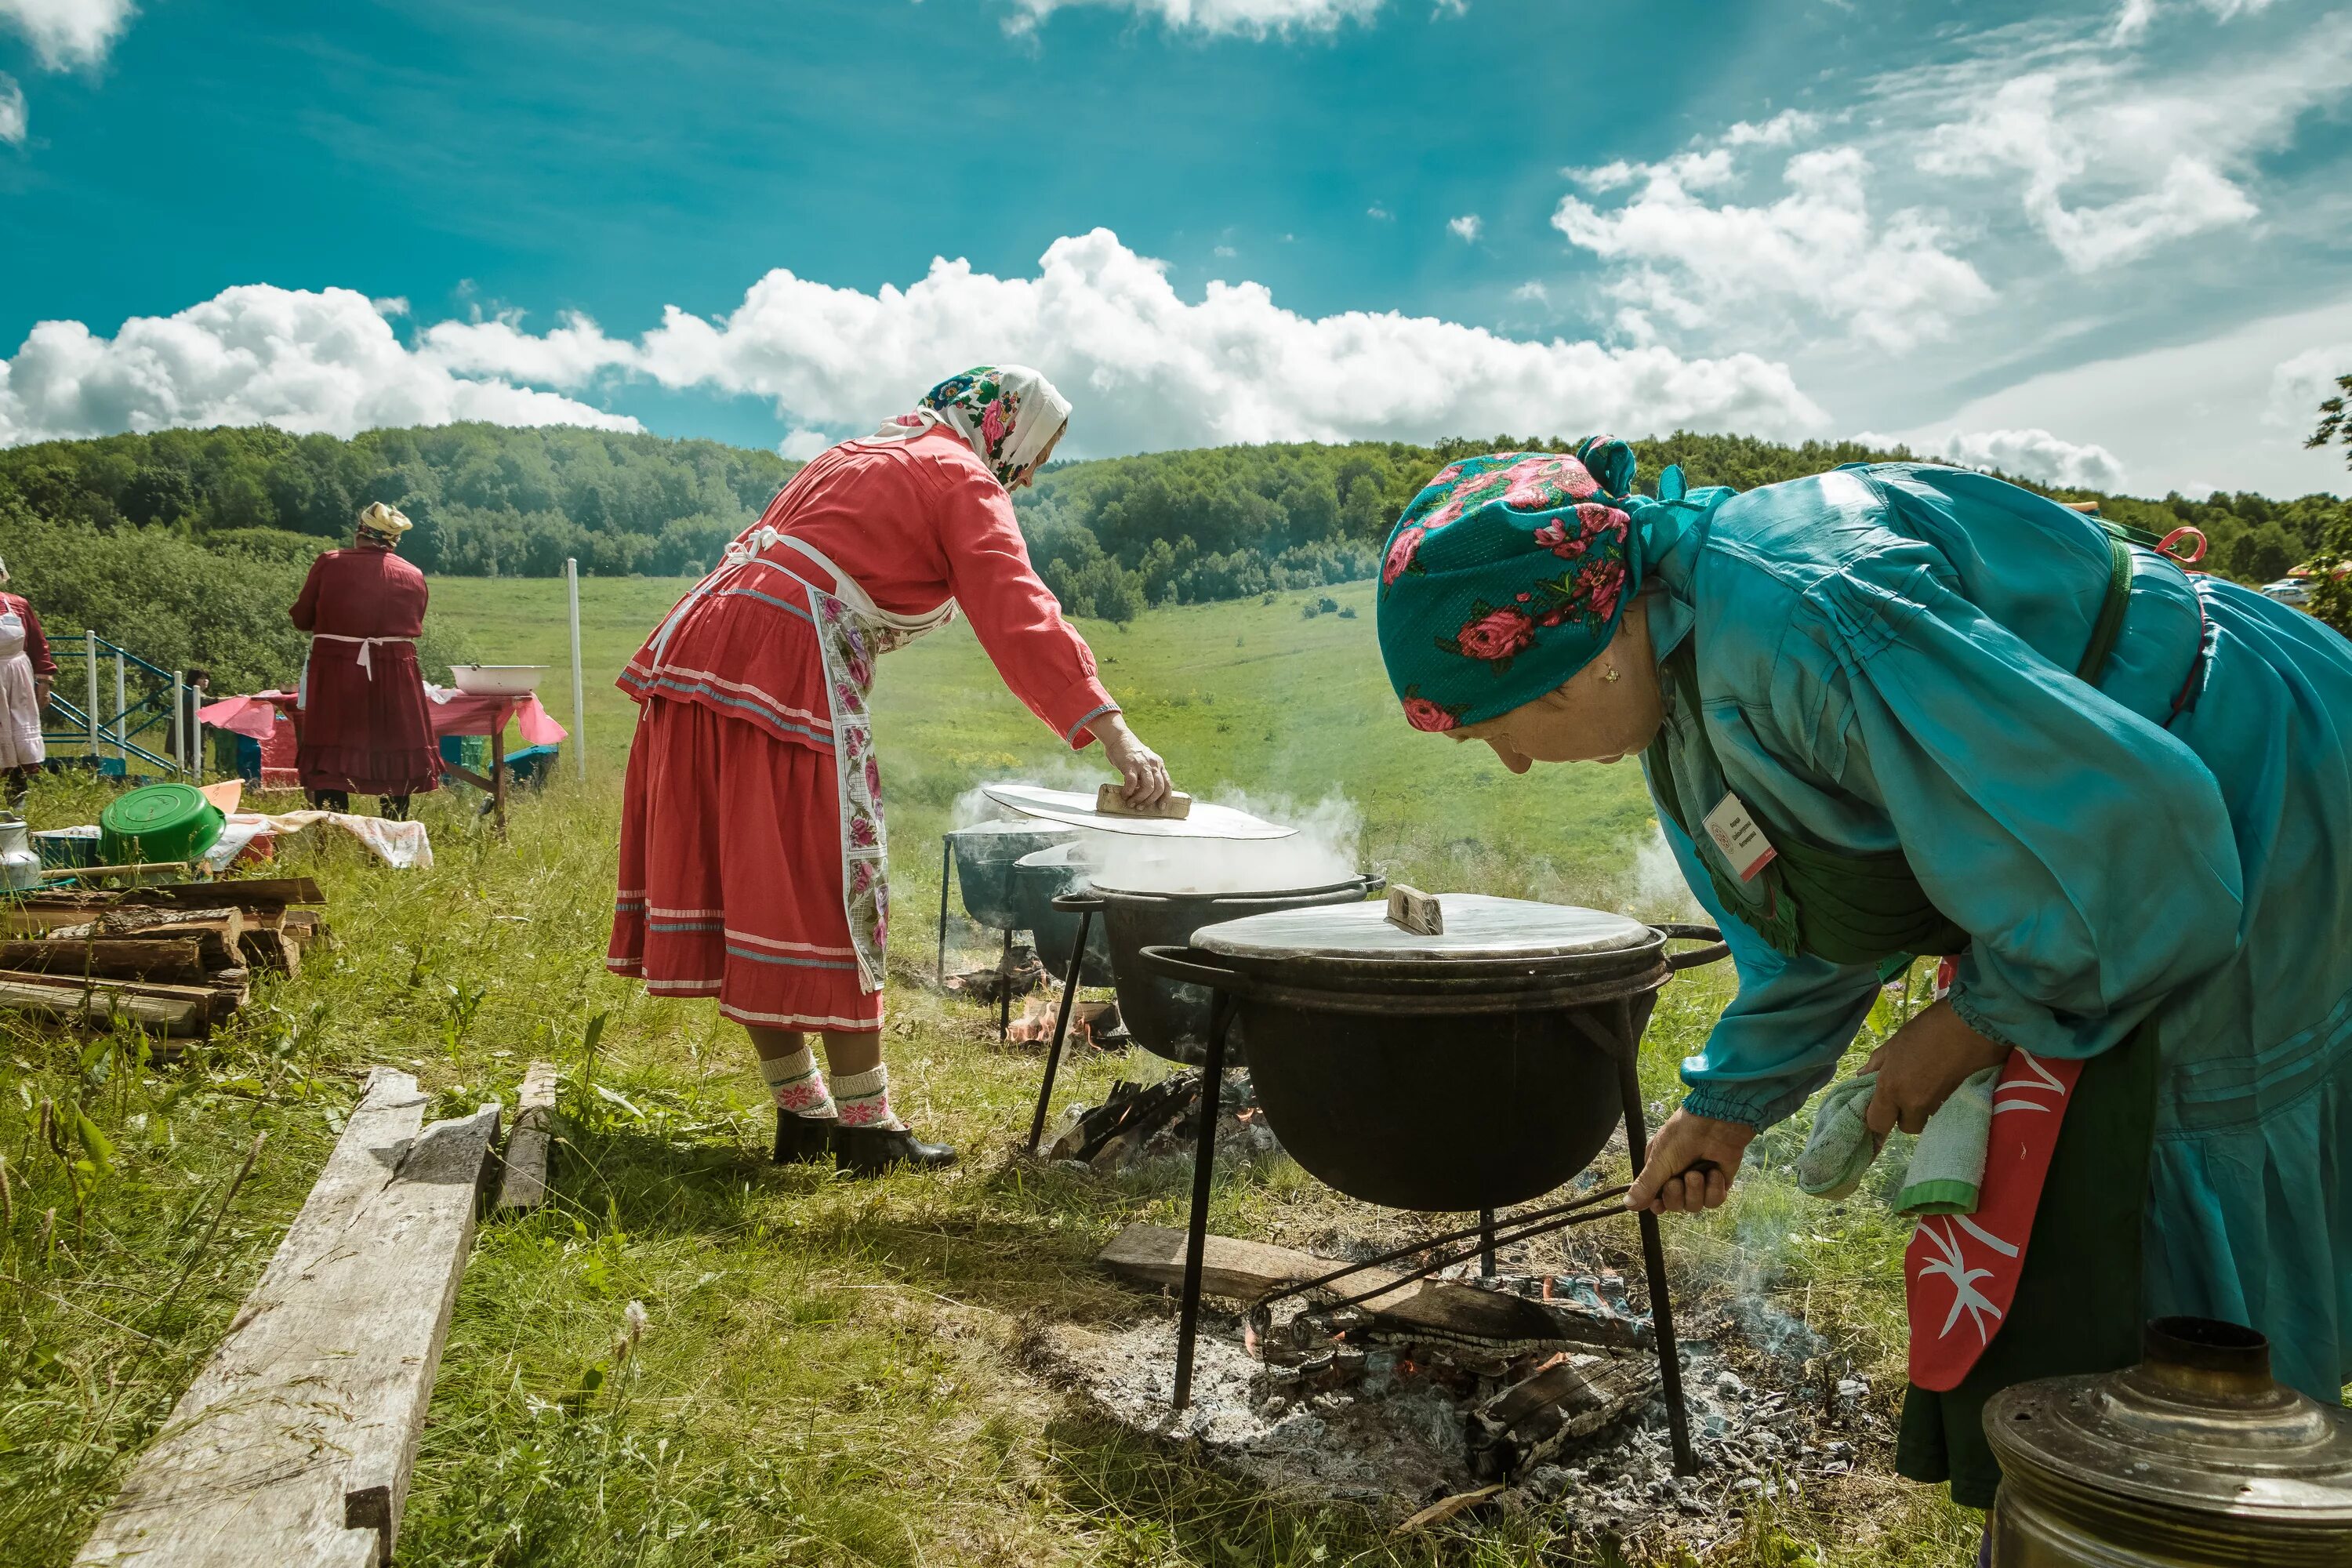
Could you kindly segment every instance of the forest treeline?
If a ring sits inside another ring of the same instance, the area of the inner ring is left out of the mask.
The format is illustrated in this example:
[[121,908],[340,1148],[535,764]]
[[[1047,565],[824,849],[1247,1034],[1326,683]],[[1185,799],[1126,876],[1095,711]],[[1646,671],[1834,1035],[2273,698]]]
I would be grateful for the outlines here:
[[[43,554],[69,553],[73,538],[108,535],[105,561],[170,563],[180,582],[278,583],[320,550],[345,540],[357,510],[376,500],[400,507],[417,525],[404,552],[429,573],[550,576],[571,556],[590,574],[694,574],[707,568],[794,470],[781,457],[719,443],[566,428],[462,425],[368,432],[348,440],[265,426],[168,431],[0,449],[0,539],[40,528]],[[1458,457],[1499,449],[1563,449],[1569,443],[1497,437],[1488,440],[1239,446],[1061,463],[1016,500],[1040,572],[1071,613],[1121,621],[1153,605],[1213,601],[1369,577],[1390,524],[1436,468]],[[2330,525],[2347,523],[2346,503],[2325,494],[2282,501],[2252,493],[2146,500],[2034,486],[2067,500],[2100,500],[2108,515],[2159,533],[2194,525],[2211,542],[2207,567],[2248,583],[2272,580],[2322,551]],[[1848,443],[1778,444],[1738,437],[1680,433],[1635,443],[1645,484],[1668,462],[1680,462],[1692,483],[1748,489],[1853,462],[1908,456]]]

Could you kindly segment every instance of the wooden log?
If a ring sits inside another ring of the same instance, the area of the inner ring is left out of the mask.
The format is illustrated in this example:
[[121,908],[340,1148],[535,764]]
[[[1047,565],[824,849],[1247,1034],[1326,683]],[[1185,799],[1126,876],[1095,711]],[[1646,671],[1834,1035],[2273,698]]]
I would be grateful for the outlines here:
[[0,972],[0,982],[60,991],[78,998],[86,994],[114,994],[167,1003],[185,1003],[197,1007],[197,1021],[207,1024],[224,1022],[250,999],[249,986],[242,982],[187,985],[164,982],[83,976],[77,974],[14,970]]
[[103,938],[0,941],[0,968],[198,984],[205,980],[208,973],[202,942],[196,938],[166,936],[149,939]]
[[75,1562],[114,1568],[239,1568],[255,1563],[380,1568],[390,1562],[422,1422],[473,1231],[479,1187],[499,1122],[499,1106],[419,1130],[426,1098],[408,1074],[378,1068],[299,1215],[213,1357],[184,1394]]
[[1488,1480],[1507,1479],[1553,1456],[1568,1443],[1598,1431],[1645,1401],[1660,1381],[1655,1361],[1645,1357],[1607,1358],[1562,1358],[1500,1393],[1472,1413],[1465,1426],[1466,1455],[1473,1474]]
[[531,1061],[522,1082],[503,1158],[503,1172],[495,1207],[499,1210],[529,1210],[542,1205],[547,1195],[547,1171],[559,1079],[558,1068],[551,1062]]
[[240,940],[239,952],[247,969],[292,975],[299,973],[300,965],[300,947],[279,929],[246,930]]
[[79,982],[64,985],[45,983],[46,977],[15,973],[0,973],[0,1010],[58,1020],[109,1025],[119,1016],[149,1029],[170,1034],[201,1035],[213,1022],[210,998],[159,998],[103,985],[85,991]]
[[[1336,1297],[1381,1289],[1360,1305],[1383,1331],[1403,1334],[1422,1332],[1446,1340],[1472,1339],[1501,1346],[1591,1342],[1587,1329],[1576,1317],[1517,1295],[1443,1280],[1410,1279],[1392,1268],[1367,1268],[1344,1278],[1331,1290]],[[1275,1289],[1320,1277],[1342,1266],[1343,1262],[1265,1244],[1211,1235],[1203,1252],[1202,1289],[1210,1295],[1247,1304]],[[1134,1224],[1118,1235],[1097,1260],[1113,1272],[1155,1285],[1181,1285],[1185,1233],[1167,1227]]]
[[327,900],[314,879],[308,877],[273,879],[234,878],[144,887],[125,895],[126,901],[205,907],[230,904],[244,908],[282,907],[293,904],[324,904]]
[[314,910],[289,910],[283,912],[281,928],[289,939],[303,949],[313,944],[331,945],[331,935],[323,917]]
[[109,909],[80,923],[54,927],[47,933],[54,939],[146,937],[168,935],[192,935],[204,942],[205,961],[212,968],[236,966],[242,963],[237,943],[249,920],[245,912],[233,907],[209,910],[183,910],[138,906]]

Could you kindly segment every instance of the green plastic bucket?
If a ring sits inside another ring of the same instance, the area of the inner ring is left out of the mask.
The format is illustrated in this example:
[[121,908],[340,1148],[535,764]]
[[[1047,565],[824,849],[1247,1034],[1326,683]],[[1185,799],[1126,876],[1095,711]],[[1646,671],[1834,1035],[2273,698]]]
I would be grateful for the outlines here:
[[100,814],[100,859],[105,865],[189,861],[199,859],[221,837],[226,816],[194,786],[181,783],[165,783],[130,790],[104,808]]

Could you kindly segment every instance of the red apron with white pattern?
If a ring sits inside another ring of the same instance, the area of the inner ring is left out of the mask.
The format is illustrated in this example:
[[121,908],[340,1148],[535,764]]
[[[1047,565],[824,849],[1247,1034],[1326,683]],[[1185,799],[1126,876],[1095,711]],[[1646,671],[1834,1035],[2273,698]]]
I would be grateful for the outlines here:
[[[2013,1047],[1996,1084],[1985,1171],[1976,1212],[1967,1215],[1928,1215],[1919,1222],[1905,1258],[1909,1382],[1938,1394],[1958,1388],[1997,1332],[2014,1297],[2063,1118],[2084,1064],[2079,1060],[2046,1061]],[[1938,994],[1949,987],[1951,964],[1948,959],[1938,977]]]

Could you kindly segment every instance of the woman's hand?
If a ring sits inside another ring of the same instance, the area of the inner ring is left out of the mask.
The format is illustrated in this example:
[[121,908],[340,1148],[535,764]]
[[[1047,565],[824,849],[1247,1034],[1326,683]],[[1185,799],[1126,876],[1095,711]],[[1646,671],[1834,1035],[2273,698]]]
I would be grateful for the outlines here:
[[[1660,1213],[1692,1212],[1721,1207],[1756,1129],[1745,1124],[1702,1116],[1677,1109],[1650,1140],[1643,1166],[1626,1199],[1627,1209]],[[1714,1169],[1696,1172],[1691,1167],[1707,1162]]]
[[1093,730],[1105,747],[1106,758],[1120,774],[1124,784],[1121,796],[1131,808],[1144,808],[1166,799],[1172,786],[1161,758],[1133,733],[1120,713],[1113,712],[1093,722]]
[[1863,1071],[1878,1074],[1874,1093],[1865,1110],[1865,1121],[1872,1133],[1882,1140],[1895,1126],[1916,1135],[1958,1085],[1978,1071],[2005,1063],[2011,1047],[1974,1032],[1946,1000],[1933,1004],[1908,1021],[1865,1061]]
[[46,712],[48,706],[52,686],[52,678],[36,677],[34,684],[36,699],[35,710],[37,715]]

